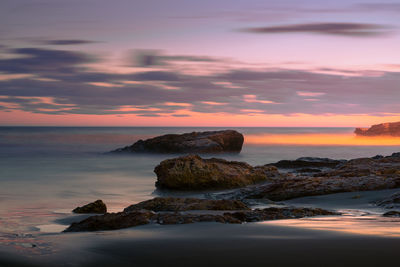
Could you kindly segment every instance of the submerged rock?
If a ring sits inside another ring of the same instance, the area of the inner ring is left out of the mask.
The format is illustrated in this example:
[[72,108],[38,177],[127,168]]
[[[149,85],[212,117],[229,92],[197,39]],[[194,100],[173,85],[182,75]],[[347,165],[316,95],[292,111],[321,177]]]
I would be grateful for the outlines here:
[[392,123],[385,123],[374,125],[369,128],[356,128],[354,132],[356,135],[365,136],[379,136],[383,135],[390,136],[400,136],[400,122],[394,122]]
[[102,200],[96,200],[96,201],[85,205],[81,207],[78,207],[73,210],[74,213],[94,213],[103,214],[107,212],[107,208],[105,204]]
[[388,217],[400,217],[400,212],[398,211],[390,211],[385,213],[381,216]]
[[221,159],[214,158],[208,159],[203,159],[196,155],[189,155],[183,157],[175,158],[162,161],[154,170],[157,175],[156,187],[178,190],[225,189],[241,187],[257,183],[271,179],[277,179],[280,175],[275,166],[263,166],[253,167],[245,162],[228,161]]
[[147,224],[151,222],[161,224],[185,224],[199,222],[239,223],[248,222],[255,222],[267,220],[286,219],[325,215],[340,215],[338,213],[321,209],[307,208],[286,207],[284,208],[272,208],[249,210],[245,210],[233,212],[226,212],[222,214],[196,214],[176,212],[164,212],[156,213],[146,210],[140,210],[126,211],[95,216],[90,217],[80,222],[71,224],[64,232],[96,231],[103,230],[111,230],[127,228]]
[[282,160],[275,163],[268,164],[271,165],[275,166],[278,168],[286,169],[286,168],[290,169],[303,168],[333,168],[337,166],[342,163],[346,163],[346,160],[335,160],[327,158],[306,157],[302,157],[295,160]]
[[182,198],[168,197],[166,198],[158,197],[153,199],[141,202],[137,204],[132,205],[124,209],[124,212],[130,212],[140,210],[149,210],[157,212],[160,211],[176,211],[199,210],[249,210],[249,207],[240,200],[214,200],[208,199],[186,198]]
[[212,153],[231,152],[238,153],[241,151],[244,140],[243,135],[236,131],[232,130],[224,130],[222,131],[196,132],[181,134],[169,134],[145,140],[140,140],[132,145],[112,151],[114,153],[122,152],[143,153]]
[[374,203],[377,205],[388,209],[399,208],[400,208],[400,192],[397,192],[384,199],[380,200]]

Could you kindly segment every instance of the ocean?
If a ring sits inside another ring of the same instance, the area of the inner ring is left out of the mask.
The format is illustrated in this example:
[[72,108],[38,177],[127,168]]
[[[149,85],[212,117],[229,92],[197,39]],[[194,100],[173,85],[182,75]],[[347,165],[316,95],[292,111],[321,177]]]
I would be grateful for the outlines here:
[[[196,131],[219,130],[219,128],[145,127],[0,127],[0,245],[10,242],[9,234],[60,232],[66,225],[56,224],[57,220],[70,213],[73,208],[101,198],[108,205],[109,211],[119,211],[131,204],[151,198],[160,194],[155,189],[156,176],[152,170],[161,161],[178,155],[151,155],[147,154],[127,155],[112,155],[104,153],[133,143],[138,140],[169,133],[180,133]],[[254,165],[258,165],[275,162],[282,159],[293,159],[306,156],[345,159],[361,157],[369,157],[379,154],[387,155],[400,151],[400,144],[360,143],[353,133],[354,128],[232,128],[244,134],[245,140],[242,152],[238,154],[204,155],[206,157],[220,157],[230,160],[244,161]],[[332,140],[332,136],[337,136],[338,143],[324,142],[324,135],[327,140]]]

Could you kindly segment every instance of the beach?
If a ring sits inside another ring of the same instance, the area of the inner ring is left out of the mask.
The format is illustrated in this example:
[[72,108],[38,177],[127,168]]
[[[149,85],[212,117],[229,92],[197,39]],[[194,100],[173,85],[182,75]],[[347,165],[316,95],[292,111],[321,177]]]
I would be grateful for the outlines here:
[[[397,189],[362,192],[352,192],[299,198],[283,201],[279,205],[322,208],[341,212],[343,216],[329,216],[239,224],[199,223],[180,225],[163,225],[151,224],[122,230],[75,233],[61,233],[70,223],[84,219],[87,215],[75,215],[71,213],[73,208],[97,199],[105,200],[110,212],[117,212],[132,204],[158,196],[204,197],[204,192],[175,192],[156,190],[154,168],[159,162],[176,155],[109,155],[103,153],[138,140],[168,132],[181,132],[210,129],[130,128],[1,128],[2,186],[0,190],[1,209],[0,234],[0,266],[158,266],[162,265],[187,266],[254,266],[270,264],[281,266],[356,266],[361,265],[368,266],[387,265],[396,262],[396,248],[400,242],[400,219],[381,217],[385,210],[372,203],[394,193]],[[352,139],[351,128],[332,129],[326,128],[244,128],[245,143],[241,154],[217,155],[228,160],[244,161],[253,165],[269,163],[284,159],[293,159],[303,156],[317,156],[344,159],[381,154],[387,155],[399,151],[400,147],[392,144],[374,146],[362,144],[351,145],[274,143],[246,143],[246,137],[255,140],[255,136],[277,135],[338,134]],[[258,204],[260,208],[271,206],[268,204]]]

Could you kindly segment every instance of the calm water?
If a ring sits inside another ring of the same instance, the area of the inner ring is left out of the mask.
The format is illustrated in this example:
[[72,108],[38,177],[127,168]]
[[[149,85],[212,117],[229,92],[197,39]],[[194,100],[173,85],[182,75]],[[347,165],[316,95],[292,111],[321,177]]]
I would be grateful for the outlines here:
[[[132,143],[138,140],[168,133],[181,133],[194,131],[215,130],[219,128],[114,128],[110,127],[96,128],[70,127],[0,127],[0,233],[0,242],[6,242],[8,233],[51,231],[51,225],[53,221],[69,213],[72,208],[97,199],[105,201],[111,211],[117,211],[130,204],[154,197],[154,183],[156,179],[153,169],[162,160],[173,156],[169,155],[104,155],[103,153]],[[352,145],[335,146],[329,145],[292,145],[265,143],[252,144],[245,141],[242,153],[235,155],[217,155],[226,159],[244,161],[254,165],[269,163],[284,159],[293,159],[304,156],[311,156],[349,159],[358,157],[373,156],[377,154],[387,155],[400,150],[400,146]],[[353,128],[233,128],[243,133],[247,137],[277,135],[335,134],[352,136]]]

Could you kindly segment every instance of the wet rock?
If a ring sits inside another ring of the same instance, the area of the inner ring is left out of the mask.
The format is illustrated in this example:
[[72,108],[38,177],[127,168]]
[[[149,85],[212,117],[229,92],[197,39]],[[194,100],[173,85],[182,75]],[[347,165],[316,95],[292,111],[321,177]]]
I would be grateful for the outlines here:
[[344,160],[335,160],[327,158],[306,157],[302,157],[295,160],[282,160],[275,163],[268,164],[271,165],[275,166],[278,168],[286,169],[307,168],[333,168],[337,166],[342,163],[347,162]]
[[149,210],[157,212],[160,211],[177,211],[200,210],[249,210],[249,207],[240,200],[214,200],[208,199],[186,198],[180,198],[170,197],[164,198],[158,197],[153,199],[141,202],[137,204],[132,205],[124,209],[124,212],[130,212],[140,210]]
[[146,224],[150,223],[151,218],[154,216],[154,212],[148,211],[136,211],[132,212],[125,212],[111,213],[107,213],[103,215],[92,216],[85,219],[79,222],[72,223],[64,232],[94,231],[107,230],[111,230],[127,228]]
[[391,123],[385,123],[374,125],[369,128],[356,128],[354,132],[356,135],[363,136],[400,136],[400,122],[395,122]]
[[386,157],[381,159],[363,158],[350,160],[340,165],[336,168],[318,173],[313,176],[293,176],[287,175],[275,180],[271,180],[262,184],[242,188],[226,194],[219,195],[218,198],[232,199],[262,199],[266,198],[275,201],[280,201],[300,197],[346,192],[364,191],[388,189],[396,188],[400,187],[400,158],[394,157]]
[[384,199],[375,202],[376,205],[382,207],[389,209],[398,208],[400,208],[400,192],[397,192]]
[[138,211],[113,213],[95,216],[90,217],[80,222],[71,224],[72,225],[63,232],[97,231],[102,230],[111,230],[120,229],[147,224],[152,222],[164,225],[173,224],[185,224],[199,222],[240,223],[247,222],[255,222],[267,220],[286,219],[326,215],[340,215],[338,213],[321,209],[290,207],[282,208],[271,208],[250,210],[246,211],[226,212],[222,214],[195,214],[176,212],[164,212],[156,213],[144,210]]
[[381,216],[388,217],[400,217],[400,212],[398,211],[390,211],[385,213]]
[[132,145],[112,151],[114,153],[124,152],[133,153],[214,153],[229,152],[238,153],[241,151],[244,140],[243,135],[236,131],[232,130],[224,130],[222,131],[196,132],[181,134],[169,134],[145,140],[140,140]]
[[107,208],[105,204],[102,200],[96,200],[96,201],[85,205],[81,207],[78,207],[73,210],[74,213],[94,213],[103,214],[107,212]]
[[196,155],[189,155],[183,157],[175,158],[162,161],[154,170],[157,175],[157,179],[156,186],[160,188],[179,190],[224,189],[235,188],[257,183],[272,179],[277,179],[281,176],[275,166],[263,166],[253,167],[245,162],[228,161],[221,159],[214,158],[208,159],[203,159]]

